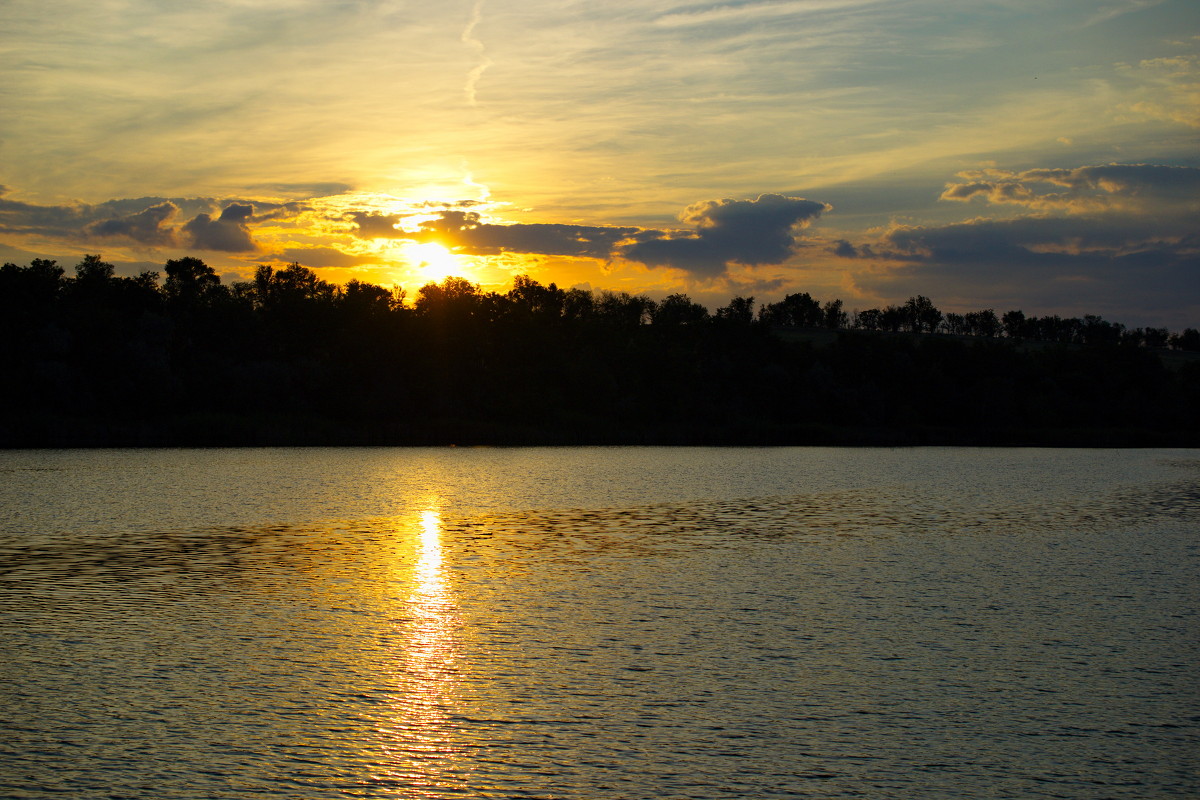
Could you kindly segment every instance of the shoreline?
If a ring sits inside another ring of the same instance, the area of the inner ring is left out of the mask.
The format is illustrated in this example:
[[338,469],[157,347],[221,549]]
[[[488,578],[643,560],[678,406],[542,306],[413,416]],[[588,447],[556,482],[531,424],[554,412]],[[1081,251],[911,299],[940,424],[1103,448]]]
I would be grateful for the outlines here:
[[0,449],[216,448],[399,447],[593,447],[597,446],[742,447],[886,447],[1191,448],[1200,447],[1200,433],[1192,431],[1165,431],[1142,428],[1013,428],[969,429],[928,426],[900,428],[838,426],[814,424],[783,425],[751,421],[708,427],[682,426],[651,430],[598,420],[572,425],[514,425],[452,420],[388,425],[358,424],[326,418],[278,419],[222,416],[157,419],[153,421],[101,421],[81,419],[37,419],[0,427]]

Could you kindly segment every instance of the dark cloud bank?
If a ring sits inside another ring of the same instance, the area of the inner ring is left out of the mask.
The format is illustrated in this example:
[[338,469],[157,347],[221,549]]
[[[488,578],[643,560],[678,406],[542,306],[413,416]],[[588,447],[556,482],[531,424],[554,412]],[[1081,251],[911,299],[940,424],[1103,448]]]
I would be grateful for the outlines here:
[[298,213],[306,207],[301,203],[283,203],[227,201],[223,204],[208,198],[172,198],[150,197],[112,200],[101,204],[39,205],[6,199],[0,190],[0,233],[35,234],[71,240],[94,241],[121,240],[150,247],[180,247],[206,251],[231,252],[253,252],[258,249],[250,232],[253,224]]
[[871,241],[855,243],[839,240],[830,251],[841,258],[888,262],[892,266],[858,272],[855,278],[863,289],[887,296],[934,290],[965,297],[995,298],[1047,308],[1084,307],[1103,313],[1173,325],[1194,325],[1200,308],[1200,234],[1195,221],[1200,216],[1200,169],[1151,165],[1105,165],[1063,169],[1037,169],[1020,172],[989,170],[963,174],[964,182],[948,184],[941,198],[985,209],[1009,205],[1026,210],[1014,218],[981,217],[939,226],[895,225]]
[[788,259],[797,249],[796,229],[805,227],[831,207],[823,203],[766,193],[755,200],[706,201],[689,206],[680,219],[693,227],[688,231],[666,231],[628,227],[551,224],[522,224],[500,225],[483,222],[479,212],[456,210],[441,210],[437,219],[423,223],[416,231],[397,229],[401,216],[362,212],[352,213],[349,218],[356,224],[355,234],[364,238],[399,238],[437,242],[470,255],[493,255],[505,252],[583,257],[608,260],[620,258],[654,267],[674,267],[699,276],[718,276],[734,263],[750,265],[779,264]]
[[794,253],[797,246],[794,229],[808,225],[831,207],[823,203],[778,195],[763,195],[754,201],[710,201],[689,206],[682,219],[695,225],[695,234],[680,236],[667,235],[646,239],[626,247],[621,256],[653,267],[668,266],[703,275],[718,275],[734,262],[751,266],[783,263]]
[[[974,218],[942,225],[895,225],[873,237],[836,241],[828,250],[848,267],[855,283],[864,294],[897,299],[917,293],[935,295],[947,303],[1024,306],[1046,310],[1078,308],[1176,326],[1194,326],[1200,309],[1200,169],[1158,165],[1110,164],[1014,171],[993,168],[967,172],[945,186],[940,199],[976,213]],[[686,228],[674,230],[544,223],[499,225],[485,221],[473,202],[429,204],[436,217],[409,231],[400,227],[405,216],[353,211],[345,216],[357,237],[436,241],[461,253],[480,256],[514,253],[626,261],[678,269],[702,280],[723,276],[732,265],[777,265],[792,258],[803,244],[801,232],[832,208],[824,202],[766,193],[752,200],[710,200],[691,205],[679,216]],[[170,247],[229,253],[255,253],[254,225],[314,210],[305,200],[286,202],[149,197],[114,200],[99,204],[39,205],[8,199],[0,186],[0,233],[33,234],[87,242],[123,241],[148,248]],[[346,266],[354,260],[325,249],[318,254],[287,251],[312,266]],[[342,185],[271,185],[301,195]]]
[[234,203],[227,206],[216,219],[212,218],[209,214],[201,213],[183,226],[183,232],[193,247],[204,250],[230,252],[249,252],[256,249],[247,223],[253,218],[254,209],[251,205]]
[[[610,260],[618,258],[655,267],[674,267],[700,277],[718,277],[732,264],[754,265],[781,264],[793,255],[798,247],[797,233],[831,208],[826,203],[766,193],[753,200],[709,200],[689,206],[679,218],[691,228],[682,230],[660,230],[623,226],[595,226],[543,223],[501,225],[488,222],[466,202],[437,208],[437,218],[422,223],[415,231],[398,228],[403,216],[354,211],[345,217],[354,224],[354,234],[362,238],[388,238],[438,242],[465,254],[488,256],[507,252]],[[310,208],[305,202],[275,203],[151,197],[110,201],[99,205],[41,206],[0,198],[0,232],[46,235],[85,241],[120,240],[149,247],[175,247],[226,253],[246,253],[258,250],[252,234],[253,224],[295,215]]]

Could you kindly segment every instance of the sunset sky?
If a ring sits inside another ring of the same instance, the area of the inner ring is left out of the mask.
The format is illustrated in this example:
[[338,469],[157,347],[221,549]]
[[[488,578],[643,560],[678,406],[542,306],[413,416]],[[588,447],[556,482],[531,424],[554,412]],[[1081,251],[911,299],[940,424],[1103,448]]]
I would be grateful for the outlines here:
[[440,3],[375,0],[6,0],[0,7],[0,260],[21,263],[47,256],[71,267],[83,253],[100,253],[124,275],[159,268],[169,258],[198,255],[230,281],[247,278],[258,264],[300,262],[334,283],[356,278],[410,290],[453,273],[498,291],[521,272],[547,284],[662,294],[683,291],[715,307],[738,293],[770,302],[796,290],[844,301],[847,309],[877,307],[923,293],[945,311],[1022,308],[1027,314],[1100,315],[1129,325],[1200,326],[1200,3],[1190,0],[793,0],[694,3],[686,0],[446,0]]

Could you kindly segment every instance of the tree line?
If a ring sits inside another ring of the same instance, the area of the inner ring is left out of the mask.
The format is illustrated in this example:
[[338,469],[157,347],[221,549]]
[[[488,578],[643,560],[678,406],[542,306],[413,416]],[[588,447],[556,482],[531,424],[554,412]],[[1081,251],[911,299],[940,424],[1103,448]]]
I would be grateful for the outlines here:
[[[752,297],[735,297],[713,312],[680,292],[656,301],[639,294],[559,288],[520,275],[506,293],[487,292],[459,277],[421,287],[415,295],[355,280],[335,286],[299,264],[259,266],[251,280],[225,284],[203,260],[189,257],[167,261],[162,271],[121,278],[100,256],[88,255],[72,275],[49,259],[0,267],[0,365],[10,384],[0,407],[0,444],[7,446],[147,444],[742,443],[1174,444],[1197,441],[1200,368],[1193,362],[1168,367],[1156,353],[1163,349],[1200,350],[1200,332],[1126,327],[1097,318],[1026,317],[1019,311],[942,313],[923,295],[884,309],[845,311],[841,300],[822,302],[803,292],[757,307]],[[829,345],[777,334],[787,328],[837,331]],[[1025,347],[1030,340],[1058,346]]]
[[941,312],[927,296],[919,295],[909,298],[904,304],[844,312],[842,300],[833,300],[822,304],[807,293],[790,294],[780,302],[766,305],[759,309],[758,320],[771,324],[802,327],[914,333],[938,333],[989,338],[1001,337],[1029,341],[1086,344],[1119,344],[1194,351],[1200,351],[1200,331],[1190,328],[1175,334],[1164,328],[1141,327],[1129,328],[1120,323],[1109,322],[1097,315],[1086,315],[1081,318],[1064,318],[1054,315],[1027,317],[1022,310],[1011,310],[999,315],[991,308],[965,313]]

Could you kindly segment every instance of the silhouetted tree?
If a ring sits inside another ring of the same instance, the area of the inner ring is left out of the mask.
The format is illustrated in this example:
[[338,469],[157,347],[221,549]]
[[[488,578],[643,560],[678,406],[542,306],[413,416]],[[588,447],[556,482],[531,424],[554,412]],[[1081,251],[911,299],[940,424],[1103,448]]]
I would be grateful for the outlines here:
[[823,325],[824,320],[820,303],[807,292],[788,294],[781,302],[764,305],[760,310],[760,320],[772,325],[799,327],[819,327]]
[[1145,347],[1157,349],[1163,349],[1168,347],[1171,333],[1166,327],[1146,327],[1144,331],[1142,343]]
[[904,309],[907,325],[913,333],[935,332],[942,319],[942,315],[929,298],[922,295],[918,295],[910,298],[905,304]]
[[731,299],[727,305],[717,309],[716,318],[732,324],[748,325],[754,321],[754,297],[737,296]]
[[[0,366],[7,388],[0,396],[0,443],[103,443],[600,442],[625,443],[1014,442],[1200,441],[1200,367],[1189,357],[1160,358],[1155,347],[1200,350],[1200,333],[1190,327],[1177,335],[1160,328],[1127,329],[1093,315],[1079,319],[983,311],[943,315],[939,329],[979,338],[973,342],[951,337],[882,336],[868,333],[771,335],[771,328],[847,327],[842,304],[799,293],[763,307],[754,326],[754,298],[735,297],[713,317],[682,293],[655,303],[643,295],[556,288],[522,276],[502,295],[457,277],[422,287],[410,309],[403,291],[354,280],[336,287],[299,264],[257,269],[254,279],[225,286],[204,262],[190,257],[167,261],[163,286],[154,272],[124,278],[98,256],[87,256],[70,278],[50,260],[0,267]],[[904,305],[854,312],[853,326],[860,331],[932,331],[934,315],[913,315],[928,299],[918,295]],[[1003,328],[1013,338],[1063,343],[1053,347],[1025,347],[991,339]]]
[[853,319],[853,327],[860,330],[873,331],[877,331],[882,329],[882,320],[883,312],[878,309],[873,308],[854,312]]
[[992,338],[997,336],[1002,329],[1001,322],[993,309],[986,309],[975,312],[968,312],[964,317],[965,332],[971,335]]
[[1083,328],[1082,333],[1084,343],[1091,345],[1113,346],[1119,343],[1124,326],[1119,323],[1111,323],[1096,315],[1086,315],[1083,319]]
[[473,331],[475,325],[485,320],[485,299],[478,286],[463,278],[451,276],[444,279],[441,284],[429,283],[419,289],[414,308],[417,317],[430,321],[446,333],[456,336],[469,336]]
[[339,297],[339,303],[355,319],[382,317],[402,307],[404,298],[404,291],[398,288],[389,290],[377,285],[352,279],[343,288]]
[[951,312],[947,312],[944,316],[942,324],[945,332],[954,335],[966,335],[970,332],[967,325],[966,316]]
[[826,302],[822,310],[822,320],[824,327],[834,330],[843,328],[847,326],[848,315],[842,310],[843,302],[839,299]]
[[905,308],[892,305],[888,305],[880,314],[880,329],[895,333],[911,324],[909,314]]
[[708,319],[709,315],[707,308],[700,304],[692,301],[689,295],[678,293],[667,296],[658,302],[652,314],[652,322],[656,325],[679,325],[698,324]]
[[1011,310],[1004,313],[1001,319],[1002,325],[1006,336],[1013,339],[1023,338],[1026,334],[1025,325],[1026,320],[1023,311],[1019,310]]
[[607,323],[622,326],[639,326],[652,321],[656,303],[645,295],[632,295],[626,292],[602,291],[594,301],[593,308],[597,317]]
[[168,300],[194,303],[210,291],[221,285],[220,280],[215,271],[201,260],[192,256],[179,259],[168,260],[164,267],[166,278],[163,288],[164,293]]
[[53,260],[41,259],[34,259],[28,267],[23,268],[11,263],[5,263],[0,269],[0,300],[10,309],[37,307],[42,308],[52,303],[57,297],[63,286],[64,278],[64,269]]
[[110,263],[104,262],[99,255],[84,255],[83,260],[75,266],[76,280],[82,283],[87,282],[103,283],[114,278],[115,267]]
[[1200,351],[1200,330],[1192,328],[1186,328],[1181,332],[1170,336],[1168,340],[1170,346],[1175,349],[1194,352]]
[[513,287],[506,295],[513,308],[521,313],[545,319],[557,319],[562,316],[566,294],[553,283],[546,287],[526,275],[518,275],[513,280]]
[[317,303],[331,303],[338,292],[334,285],[320,279],[313,270],[294,262],[285,267],[277,270],[268,265],[262,265],[255,271],[254,282],[259,306],[266,309]]
[[594,315],[595,303],[592,292],[577,288],[573,288],[566,291],[563,298],[563,318],[571,320],[588,320]]

